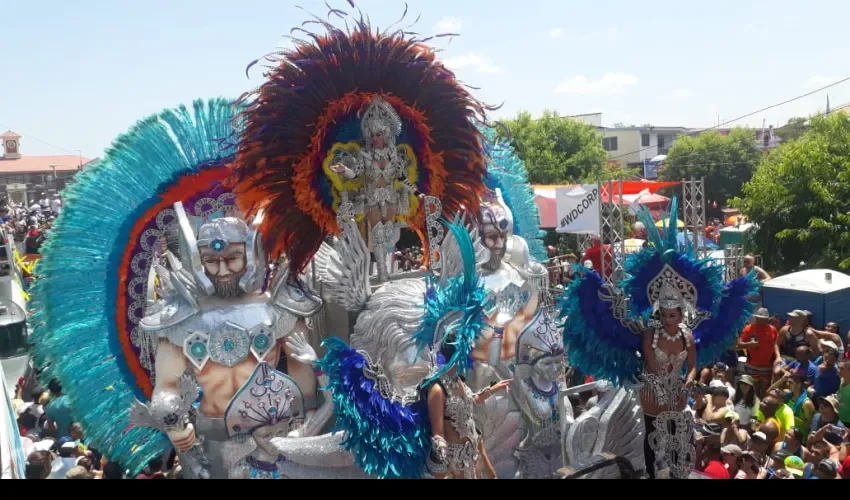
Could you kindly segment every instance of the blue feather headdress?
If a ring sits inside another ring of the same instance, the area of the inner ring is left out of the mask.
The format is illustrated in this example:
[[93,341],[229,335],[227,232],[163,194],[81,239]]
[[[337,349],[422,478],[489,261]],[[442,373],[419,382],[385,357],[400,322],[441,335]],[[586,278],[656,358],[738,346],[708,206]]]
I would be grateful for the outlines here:
[[[169,450],[172,445],[164,434],[148,428],[130,428],[130,409],[136,398],[146,399],[139,381],[144,380],[150,385],[148,371],[138,368],[139,360],[127,335],[122,337],[117,318],[130,304],[121,305],[118,289],[127,279],[122,258],[129,243],[134,224],[145,217],[156,217],[154,212],[164,193],[179,185],[191,184],[211,169],[219,169],[233,154],[233,148],[219,141],[228,138],[234,133],[234,110],[229,100],[213,99],[208,101],[197,100],[191,109],[180,107],[142,120],[127,133],[119,136],[98,164],[81,172],[63,193],[66,203],[45,245],[38,269],[39,278],[33,289],[33,353],[37,366],[44,368],[42,380],[57,379],[70,399],[72,413],[81,424],[95,448],[132,471],[138,472],[152,459]],[[133,259],[134,268],[142,264]]]
[[641,345],[640,336],[650,325],[654,314],[658,309],[663,289],[675,290],[679,305],[686,314],[686,324],[693,330],[699,366],[712,362],[733,343],[751,316],[755,306],[747,297],[757,289],[757,281],[753,273],[724,284],[722,267],[713,264],[710,259],[698,259],[692,245],[679,246],[677,238],[678,200],[673,198],[670,217],[660,232],[645,206],[638,213],[638,218],[646,226],[648,233],[648,246],[626,258],[626,278],[616,286],[608,285],[596,272],[577,269],[582,275],[571,284],[561,303],[561,315],[566,317],[564,338],[567,346],[570,362],[591,375],[618,383],[631,379],[642,367],[638,355]]
[[457,368],[457,374],[462,375],[472,369],[471,355],[484,327],[484,314],[490,300],[490,296],[477,273],[474,246],[468,232],[458,220],[447,225],[458,244],[463,263],[463,273],[458,276],[450,277],[442,282],[439,277],[432,275],[428,277],[428,285],[425,298],[425,315],[421,326],[415,337],[416,345],[421,350],[427,348],[439,351],[442,345],[451,344],[454,352],[422,386],[426,386],[438,379],[453,368]]
[[505,203],[513,214],[514,230],[515,234],[525,239],[528,244],[530,254],[539,262],[544,262],[548,259],[542,239],[546,232],[540,230],[540,219],[539,210],[536,204],[533,190],[529,184],[527,171],[525,166],[510,143],[498,137],[495,128],[479,126],[485,139],[484,148],[488,161],[487,165],[488,169],[485,178],[485,184],[489,190],[500,189]]

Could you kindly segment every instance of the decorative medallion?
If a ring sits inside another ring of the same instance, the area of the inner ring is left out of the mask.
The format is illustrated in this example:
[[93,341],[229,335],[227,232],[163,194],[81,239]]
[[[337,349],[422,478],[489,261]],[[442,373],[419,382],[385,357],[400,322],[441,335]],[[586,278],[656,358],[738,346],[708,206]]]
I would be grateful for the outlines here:
[[205,365],[210,358],[208,347],[209,337],[202,333],[193,333],[184,341],[183,350],[185,355],[198,370],[202,370]]
[[258,361],[262,361],[265,357],[271,351],[275,344],[275,342],[271,327],[267,325],[261,324],[250,331],[251,343],[250,352],[255,356]]
[[251,337],[246,329],[229,322],[225,322],[218,328],[211,333],[208,344],[210,359],[216,362],[229,367],[234,366],[243,360],[249,355],[251,347]]

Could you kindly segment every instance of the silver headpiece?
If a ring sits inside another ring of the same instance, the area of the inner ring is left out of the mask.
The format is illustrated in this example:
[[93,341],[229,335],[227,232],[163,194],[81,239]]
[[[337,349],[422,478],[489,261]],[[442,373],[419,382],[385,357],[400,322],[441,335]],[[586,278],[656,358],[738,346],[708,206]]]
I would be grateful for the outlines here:
[[555,319],[549,314],[545,308],[540,308],[530,324],[525,327],[518,340],[516,350],[517,364],[533,365],[543,358],[563,355],[565,351],[562,332]]
[[503,199],[500,189],[496,188],[495,191],[486,192],[482,200],[480,207],[480,221],[482,229],[488,225],[494,226],[501,231],[512,235],[514,222],[512,214]]
[[376,133],[381,132],[387,140],[391,141],[401,133],[402,127],[402,123],[400,117],[393,107],[382,98],[375,98],[368,107],[363,115],[361,122],[361,131],[364,138],[369,138]]
[[683,312],[696,310],[698,296],[696,287],[689,281],[683,277],[667,264],[660,272],[647,286],[647,294],[653,306],[654,311],[661,309],[669,309],[682,308]]
[[267,269],[265,253],[262,247],[262,239],[258,229],[263,214],[259,214],[250,227],[243,221],[234,217],[219,218],[204,224],[200,227],[196,236],[182,202],[176,202],[174,207],[179,235],[180,250],[179,255],[183,269],[189,272],[202,293],[208,296],[215,294],[215,287],[207,275],[201,260],[199,249],[206,246],[217,252],[223,251],[229,244],[245,243],[246,269],[239,282],[239,287],[246,293],[253,293],[261,289],[264,283]]

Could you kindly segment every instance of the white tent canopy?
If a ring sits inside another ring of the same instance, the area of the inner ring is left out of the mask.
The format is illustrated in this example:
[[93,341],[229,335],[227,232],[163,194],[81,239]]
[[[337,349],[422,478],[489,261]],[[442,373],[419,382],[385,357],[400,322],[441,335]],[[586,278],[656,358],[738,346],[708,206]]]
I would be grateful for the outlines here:
[[[814,293],[827,294],[845,289],[850,288],[850,276],[833,270],[823,269],[810,269],[786,275],[764,282],[763,287],[768,288],[778,288],[797,291]],[[831,281],[827,280],[827,274],[831,274]]]

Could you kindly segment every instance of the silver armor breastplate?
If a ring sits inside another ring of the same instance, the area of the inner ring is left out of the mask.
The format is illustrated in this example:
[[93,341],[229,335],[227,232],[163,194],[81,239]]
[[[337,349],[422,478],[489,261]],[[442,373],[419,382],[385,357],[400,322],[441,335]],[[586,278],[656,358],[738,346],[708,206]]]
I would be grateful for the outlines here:
[[497,322],[503,324],[513,318],[520,310],[524,308],[531,296],[532,291],[530,285],[515,268],[503,262],[499,270],[482,278],[486,289],[494,292],[495,304],[499,312]]
[[260,362],[273,350],[278,340],[282,339],[294,328],[297,318],[294,314],[273,306],[268,302],[240,303],[198,311],[188,315],[179,302],[167,305],[158,312],[147,316],[140,323],[145,332],[167,340],[183,348],[184,356],[200,371],[210,361],[231,367],[252,356]]

